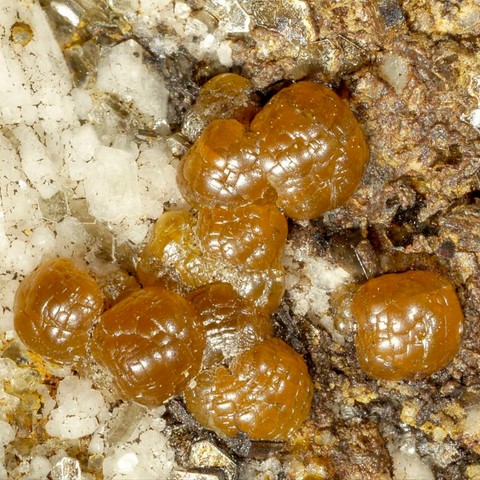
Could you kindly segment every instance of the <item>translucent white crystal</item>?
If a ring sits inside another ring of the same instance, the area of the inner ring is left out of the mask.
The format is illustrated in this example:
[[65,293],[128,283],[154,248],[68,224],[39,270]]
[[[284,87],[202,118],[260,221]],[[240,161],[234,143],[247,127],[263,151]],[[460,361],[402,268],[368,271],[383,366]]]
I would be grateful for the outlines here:
[[100,141],[95,130],[91,124],[85,124],[84,125],[64,131],[62,135],[65,147],[65,160],[68,170],[70,178],[74,180],[83,180],[86,176],[88,168],[93,159],[95,151],[100,145]]
[[112,445],[108,450],[103,465],[103,473],[106,480],[114,480],[138,478],[154,478],[158,480],[166,480],[170,478],[170,474],[175,464],[173,451],[169,445],[167,438],[162,432],[165,427],[165,422],[161,417],[165,410],[162,406],[161,408],[148,410],[139,421],[137,420],[133,430],[127,441]]
[[392,86],[397,94],[402,93],[407,84],[409,75],[409,69],[407,61],[399,55],[392,53],[387,53],[382,56],[379,67],[380,76]]
[[88,169],[84,185],[90,213],[100,220],[110,222],[119,222],[125,218],[137,216],[140,209],[141,201],[138,187],[137,170],[135,159],[128,151],[102,146],[95,151],[95,160]]
[[42,480],[47,478],[47,476],[50,472],[52,467],[47,457],[41,456],[36,456],[31,459],[30,464],[30,470],[29,477],[33,480]]
[[91,388],[92,384],[91,381],[72,376],[68,376],[60,382],[57,393],[57,407],[50,412],[49,420],[46,425],[46,429],[49,435],[65,439],[73,439],[80,438],[93,433],[96,429],[98,425],[98,421],[97,417],[106,407],[103,397],[100,392]]
[[417,452],[414,439],[408,436],[408,437],[399,440],[393,444],[389,444],[388,446],[393,464],[394,474],[393,480],[409,480],[413,479],[418,480],[436,480],[431,469],[421,458]]
[[168,94],[161,76],[158,72],[144,63],[143,56],[143,50],[137,42],[130,40],[113,47],[107,56],[103,58],[98,67],[97,87],[103,91],[116,94],[126,102],[133,102],[138,109],[145,114],[152,116],[157,123],[166,120]]
[[11,425],[5,421],[0,421],[0,445],[6,445],[15,439],[15,432]]

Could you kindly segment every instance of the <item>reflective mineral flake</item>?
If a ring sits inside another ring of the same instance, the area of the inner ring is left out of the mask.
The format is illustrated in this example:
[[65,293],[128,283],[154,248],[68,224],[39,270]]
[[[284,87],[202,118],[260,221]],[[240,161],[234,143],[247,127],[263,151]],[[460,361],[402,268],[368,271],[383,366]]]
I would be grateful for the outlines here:
[[237,34],[248,33],[250,28],[250,18],[249,16],[237,0],[206,0],[205,9],[218,19],[220,26],[224,29],[226,33],[233,34]]
[[279,33],[291,42],[302,44],[306,44],[315,41],[316,37],[316,33],[314,24],[310,15],[310,8],[307,1],[301,0],[283,0],[272,2],[263,0],[261,1],[252,1],[251,4],[253,19],[257,25]]
[[51,476],[52,480],[82,480],[82,473],[79,461],[73,458],[69,457],[64,457],[56,463],[53,467],[51,472]]

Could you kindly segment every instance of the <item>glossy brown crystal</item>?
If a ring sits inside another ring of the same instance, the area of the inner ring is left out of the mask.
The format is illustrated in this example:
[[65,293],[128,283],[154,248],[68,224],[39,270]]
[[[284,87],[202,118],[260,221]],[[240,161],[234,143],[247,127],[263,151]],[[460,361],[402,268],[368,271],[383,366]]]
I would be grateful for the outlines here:
[[258,162],[255,147],[255,138],[245,131],[245,127],[235,119],[217,120],[210,123],[187,153],[183,157],[178,169],[177,178],[177,184],[184,198],[193,206],[197,208],[226,207],[233,207],[255,202],[271,201],[275,194],[268,184]]
[[174,289],[175,282],[182,282],[191,287],[198,287],[210,282],[213,275],[214,265],[202,256],[195,233],[196,219],[190,212],[180,211],[171,211],[163,214],[156,222],[153,233],[141,254],[137,266],[137,274],[140,281],[143,286],[159,285]]
[[229,368],[221,366],[203,371],[197,378],[195,386],[185,391],[185,398],[188,409],[202,425],[224,436],[236,436],[242,433],[254,439],[279,441],[287,439],[290,433],[301,425],[309,414],[313,392],[313,384],[304,361],[293,349],[281,340],[272,338],[260,343],[234,359]]
[[227,283],[215,283],[204,287],[190,293],[187,298],[199,315],[205,328],[207,344],[203,362],[206,367],[237,355],[243,351],[264,340],[272,335],[272,323],[269,316],[258,312]]
[[71,259],[60,258],[48,262],[41,265],[23,280],[16,293],[14,304],[14,325],[19,338],[34,352],[49,360],[60,363],[71,362],[85,354],[89,330],[100,315],[103,309],[103,299],[101,290],[93,278],[86,272],[78,268]]
[[358,359],[363,370],[373,377],[391,380],[414,379],[424,378],[445,367],[454,357],[460,348],[464,319],[462,310],[454,288],[448,280],[430,271],[408,271],[404,273],[384,275],[370,280],[359,288],[353,298],[352,312],[358,324],[356,343]]
[[202,248],[213,259],[219,259],[232,265],[238,265],[253,269],[263,269],[280,265],[283,252],[288,232],[288,226],[286,218],[274,205],[251,205],[229,209],[223,208],[203,209],[199,212],[197,232]]
[[[137,268],[137,274],[143,286],[157,285],[181,291],[183,286],[197,288],[215,282],[228,282],[254,308],[264,313],[273,313],[278,307],[284,292],[284,282],[285,272],[281,265],[258,269],[250,268],[246,265],[232,265],[228,258],[222,258],[219,254],[214,258],[208,248],[202,248],[197,235],[197,224],[195,216],[191,212],[166,212],[156,222],[153,234],[140,256]],[[239,250],[242,255],[253,247],[257,247],[261,259],[262,249],[266,248],[271,253],[276,251],[276,247],[256,243],[255,238],[247,249]],[[262,258],[274,258],[277,253]]]
[[182,127],[182,132],[189,140],[193,142],[210,122],[217,119],[234,119],[247,126],[249,125],[250,121],[259,109],[259,97],[254,91],[251,81],[235,73],[224,73],[215,76],[206,82],[201,88],[198,96],[192,108],[186,114]]
[[205,345],[205,337],[203,327],[197,314],[191,305],[178,294],[158,287],[149,287],[135,292],[114,306],[103,314],[93,333],[91,347],[92,354],[98,363],[107,368],[120,392],[123,397],[145,405],[160,405],[169,398],[181,392],[200,369]]
[[256,116],[251,123],[251,132],[257,135],[258,143],[259,161],[270,185],[275,189],[278,196],[277,205],[282,208],[287,216],[296,219],[311,219],[340,206],[354,193],[361,179],[364,167],[368,157],[368,150],[361,128],[349,107],[330,89],[322,85],[304,80],[278,92]]

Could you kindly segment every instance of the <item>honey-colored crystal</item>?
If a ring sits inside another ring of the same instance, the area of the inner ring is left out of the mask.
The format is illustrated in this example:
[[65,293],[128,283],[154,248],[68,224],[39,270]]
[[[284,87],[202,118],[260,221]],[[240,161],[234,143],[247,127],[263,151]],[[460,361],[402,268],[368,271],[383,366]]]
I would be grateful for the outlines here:
[[208,253],[212,259],[221,260],[232,265],[239,265],[252,269],[264,269],[280,265],[283,252],[288,232],[288,226],[286,218],[274,205],[258,205],[252,204],[247,206],[230,209],[223,208],[203,209],[199,212],[197,232],[202,248]]
[[183,158],[178,168],[177,179],[177,184],[184,198],[193,206],[197,208],[226,207],[233,207],[255,202],[273,201],[274,195],[273,189],[269,186],[258,162],[255,142],[255,138],[246,131],[244,125],[233,119],[212,121]]
[[313,384],[304,361],[293,349],[281,340],[271,338],[257,345],[235,358],[228,368],[221,366],[203,371],[197,378],[195,386],[185,391],[185,398],[188,409],[202,425],[213,430],[221,435],[230,437],[245,434],[252,439],[271,440],[275,441],[287,439],[290,433],[301,425],[309,414],[313,392]]
[[210,122],[217,119],[234,119],[247,126],[249,125],[250,121],[259,109],[259,97],[254,91],[251,81],[246,78],[234,73],[224,73],[215,76],[206,82],[201,88],[198,96],[193,106],[187,113],[182,126],[182,132],[189,140],[193,142]]
[[403,273],[384,275],[370,280],[359,288],[353,298],[352,312],[357,322],[356,348],[359,362],[363,370],[373,377],[391,380],[414,379],[424,378],[447,366],[460,349],[464,321],[463,312],[454,288],[446,278],[429,271],[408,271]]
[[256,344],[261,342],[272,335],[272,323],[270,317],[257,311],[227,283],[215,283],[204,287],[190,293],[187,298],[199,315],[205,329],[207,344],[203,362],[204,366],[209,366],[231,358]]
[[159,405],[169,398],[181,392],[200,370],[205,343],[204,329],[198,315],[190,304],[178,294],[158,287],[148,287],[135,292],[104,313],[93,331],[91,351],[96,361],[108,370],[123,397],[145,405]]
[[70,259],[60,258],[42,264],[22,281],[16,293],[14,304],[14,326],[19,337],[29,348],[46,359],[59,363],[70,362],[85,354],[89,331],[103,310],[103,299],[101,290],[93,278],[86,272],[78,268],[76,264]]
[[251,131],[256,135],[258,143],[258,159],[270,185],[275,189],[278,196],[277,203],[287,216],[296,219],[312,219],[344,204],[356,189],[361,179],[364,167],[368,157],[368,150],[361,128],[349,107],[330,89],[317,83],[302,81],[278,92],[256,116],[251,123]]

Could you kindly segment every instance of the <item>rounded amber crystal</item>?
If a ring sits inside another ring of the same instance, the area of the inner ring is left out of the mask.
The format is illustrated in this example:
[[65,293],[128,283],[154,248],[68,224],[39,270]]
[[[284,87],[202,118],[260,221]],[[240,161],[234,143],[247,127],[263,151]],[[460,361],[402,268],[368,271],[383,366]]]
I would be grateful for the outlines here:
[[223,436],[236,436],[242,433],[253,439],[278,441],[287,439],[290,433],[301,425],[309,414],[313,393],[313,385],[306,365],[302,357],[283,341],[271,338],[255,346],[234,359],[229,368],[221,366],[203,371],[197,378],[195,386],[185,391],[185,397],[187,408],[201,424]]
[[403,273],[384,275],[370,280],[360,287],[354,296],[352,304],[352,312],[357,322],[356,348],[359,362],[363,370],[373,377],[391,380],[414,379],[424,378],[445,367],[454,357],[460,348],[464,319],[462,310],[454,288],[448,280],[431,271],[408,271]]
[[155,224],[152,235],[140,255],[137,265],[137,275],[143,287],[155,285],[170,288],[174,287],[175,282],[183,282],[190,287],[198,287],[208,283],[213,276],[215,264],[211,262],[201,253],[195,233],[197,218],[189,212],[181,211],[170,211],[161,215]]
[[205,329],[207,343],[203,363],[207,366],[232,358],[247,349],[271,336],[273,327],[269,316],[258,312],[227,283],[214,283],[194,291],[189,294],[187,298],[199,315]]
[[71,259],[60,258],[40,265],[37,269],[25,278],[16,292],[14,304],[14,324],[16,332],[25,345],[38,354],[49,360],[60,363],[71,362],[85,354],[88,333],[96,319],[100,316],[103,309],[103,298],[101,290],[94,279],[86,272],[78,268]]
[[159,405],[170,397],[180,393],[200,370],[205,343],[204,330],[198,315],[190,304],[178,294],[158,287],[149,287],[137,291],[115,305],[103,314],[93,333],[91,344],[91,352],[97,362],[107,368],[124,399],[130,399],[149,406]]
[[228,209],[224,208],[204,209],[199,212],[197,234],[202,248],[212,259],[221,260],[232,265],[237,265],[252,269],[262,269],[279,266],[288,234],[288,226],[286,218],[274,205],[258,205],[252,204],[242,207]]
[[287,216],[296,219],[311,219],[342,205],[355,191],[360,181],[368,155],[368,150],[361,128],[349,107],[329,88],[312,82],[304,81],[292,85],[278,92],[255,117],[251,124],[251,130],[258,138],[259,161],[268,181],[278,194],[277,205],[282,208]]
[[233,207],[255,202],[260,202],[274,198],[273,190],[268,185],[258,162],[255,150],[255,138],[245,131],[245,127],[237,121],[232,119],[212,121],[205,129],[202,134],[182,159],[178,169],[177,178],[177,184],[182,194],[187,201],[196,208],[225,207]]
[[201,88],[195,103],[190,110],[186,113],[182,127],[182,132],[189,140],[193,142],[210,122],[217,119],[234,119],[247,126],[252,118],[259,109],[259,97],[254,91],[251,81],[235,73],[223,73],[213,77],[204,84]]

